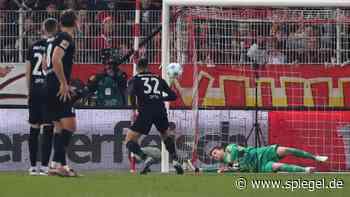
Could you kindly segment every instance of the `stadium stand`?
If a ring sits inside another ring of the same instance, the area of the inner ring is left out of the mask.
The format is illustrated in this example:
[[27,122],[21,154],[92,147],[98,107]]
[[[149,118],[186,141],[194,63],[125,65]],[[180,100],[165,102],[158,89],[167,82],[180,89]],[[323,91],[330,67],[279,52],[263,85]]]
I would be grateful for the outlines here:
[[[194,47],[197,52],[197,61],[208,65],[223,64],[244,64],[249,61],[246,54],[253,42],[261,46],[267,58],[266,62],[272,64],[291,64],[295,63],[310,64],[340,64],[349,61],[349,38],[350,28],[349,23],[338,24],[337,20],[348,20],[349,10],[319,9],[294,9],[285,10],[263,9],[245,9],[241,8],[227,11],[222,10],[222,15],[215,20],[199,20],[205,18],[207,10],[199,9],[193,12],[198,12],[194,27],[188,34],[193,34],[197,39]],[[57,18],[61,9],[72,8],[79,12],[80,20],[80,30],[77,34],[78,48],[76,63],[99,63],[99,49],[108,47],[119,48],[125,51],[132,48],[133,44],[134,6],[134,1],[80,0],[51,1],[28,1],[24,4],[17,4],[13,1],[6,1],[2,0],[0,6],[3,10],[0,19],[0,44],[5,47],[0,49],[0,62],[23,62],[27,48],[38,36],[40,28],[40,23],[44,18],[51,17]],[[160,9],[161,5],[160,1],[153,1],[145,0],[142,5],[141,24],[141,40],[160,25],[161,14]],[[145,48],[141,48],[140,52],[147,56],[151,63],[160,63],[160,38],[158,34]],[[237,21],[224,22],[224,13],[236,15]],[[253,22],[258,19],[262,21],[258,23]],[[220,25],[220,28],[215,28],[215,25]]]

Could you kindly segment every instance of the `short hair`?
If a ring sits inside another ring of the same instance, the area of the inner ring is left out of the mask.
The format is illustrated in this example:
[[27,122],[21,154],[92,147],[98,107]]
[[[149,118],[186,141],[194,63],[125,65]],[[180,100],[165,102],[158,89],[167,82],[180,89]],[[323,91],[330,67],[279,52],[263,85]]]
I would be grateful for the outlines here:
[[210,150],[209,154],[210,158],[212,156],[212,152],[217,149],[222,150],[220,149],[224,149],[220,146],[216,146],[214,147]]
[[138,68],[144,69],[148,67],[148,60],[146,58],[142,58],[138,61],[137,65],[137,69]]
[[52,18],[47,18],[43,23],[43,27],[46,32],[50,34],[52,34],[56,32],[57,30],[58,23],[56,19]]
[[78,19],[78,18],[76,14],[73,9],[69,9],[64,11],[63,12],[60,17],[60,22],[63,27],[74,27],[76,26],[76,22]]

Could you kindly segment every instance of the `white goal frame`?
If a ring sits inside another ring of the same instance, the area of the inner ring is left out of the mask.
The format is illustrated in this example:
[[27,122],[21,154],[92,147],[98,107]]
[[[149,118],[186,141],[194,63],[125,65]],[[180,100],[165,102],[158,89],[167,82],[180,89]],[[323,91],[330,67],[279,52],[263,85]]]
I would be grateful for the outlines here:
[[[231,7],[272,7],[276,8],[283,7],[315,7],[335,7],[339,8],[350,7],[350,0],[290,0],[226,0],[222,0],[218,1],[212,0],[163,0],[162,11],[162,21],[161,52],[161,56],[162,76],[165,80],[169,81],[165,69],[165,65],[168,65],[170,62],[170,54],[169,41],[170,30],[169,26],[170,22],[170,6],[208,6]],[[168,153],[165,149],[164,145],[162,145],[161,166],[161,172],[169,172],[169,164]],[[167,107],[169,106],[167,103]]]

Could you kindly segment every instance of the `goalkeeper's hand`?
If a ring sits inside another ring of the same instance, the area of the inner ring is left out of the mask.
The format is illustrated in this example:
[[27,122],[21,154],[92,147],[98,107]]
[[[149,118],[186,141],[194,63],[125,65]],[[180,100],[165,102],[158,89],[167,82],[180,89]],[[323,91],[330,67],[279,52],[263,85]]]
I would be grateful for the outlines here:
[[226,167],[225,165],[220,167],[217,171],[217,173],[222,174],[228,172],[235,172],[239,171],[239,164],[237,163],[229,163]]

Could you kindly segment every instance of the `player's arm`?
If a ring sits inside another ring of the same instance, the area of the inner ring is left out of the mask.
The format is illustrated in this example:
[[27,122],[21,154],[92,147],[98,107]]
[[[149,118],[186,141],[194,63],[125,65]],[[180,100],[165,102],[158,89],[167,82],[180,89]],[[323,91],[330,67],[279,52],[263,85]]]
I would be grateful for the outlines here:
[[63,66],[62,59],[65,53],[63,49],[59,47],[55,47],[54,50],[52,60],[53,67],[53,71],[54,71],[61,85],[62,84],[68,85],[67,82],[66,78],[65,78]]
[[127,91],[127,93],[130,97],[131,106],[133,110],[136,110],[138,108],[137,101],[136,92],[136,88],[135,84],[136,82],[134,78],[132,79],[128,82]]
[[26,78],[26,82],[28,93],[28,97],[30,94],[29,95],[30,91],[31,75],[31,64],[30,60],[32,55],[32,46],[30,46],[28,50],[27,56],[26,59],[26,72],[25,74]]
[[53,69],[53,70],[57,77],[60,83],[60,89],[58,93],[59,98],[65,102],[65,101],[71,98],[70,93],[69,87],[65,76],[63,66],[62,59],[65,53],[65,51],[60,47],[55,47],[53,53],[52,61]]
[[202,168],[197,167],[194,165],[192,163],[189,159],[187,162],[187,166],[188,165],[190,171],[193,171],[197,173],[203,172],[204,173],[220,173],[218,174],[227,173],[237,172],[240,170],[238,164],[226,164],[219,167],[216,165],[209,166]]
[[136,82],[135,78],[131,78],[133,79],[129,80],[126,91],[129,96],[132,109],[133,109],[132,117],[131,118],[133,122],[135,121],[138,115],[138,110],[137,112],[138,106],[136,92]]
[[31,76],[31,65],[30,61],[27,60],[26,63],[26,75],[25,73],[26,78],[26,82],[28,93],[29,96],[30,94],[29,95],[30,90]]
[[177,95],[176,94],[169,86],[165,80],[161,79],[160,82],[161,80],[162,89],[164,93],[166,93],[165,97],[163,94],[163,101],[173,101],[177,99]]

